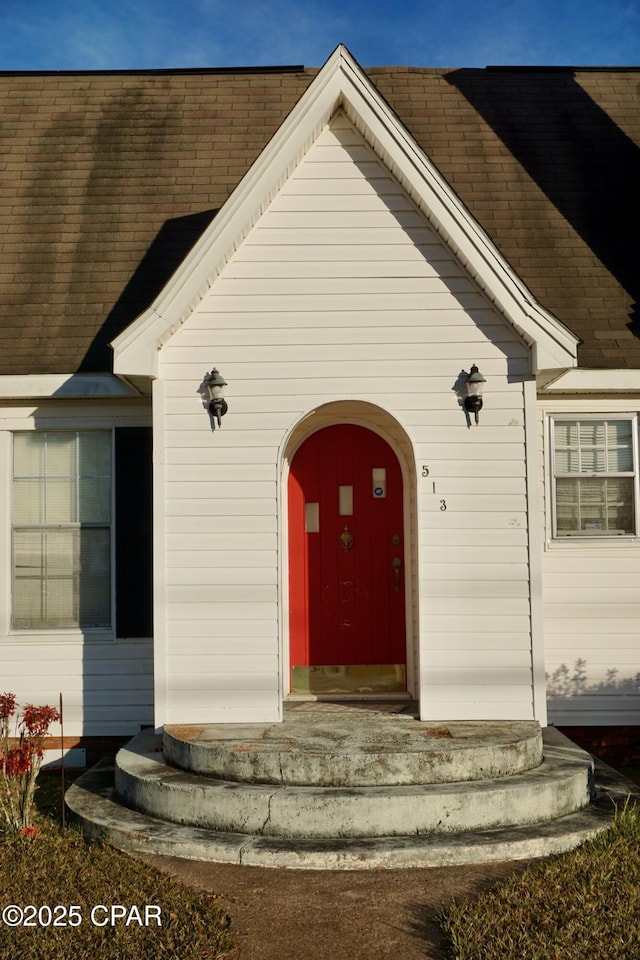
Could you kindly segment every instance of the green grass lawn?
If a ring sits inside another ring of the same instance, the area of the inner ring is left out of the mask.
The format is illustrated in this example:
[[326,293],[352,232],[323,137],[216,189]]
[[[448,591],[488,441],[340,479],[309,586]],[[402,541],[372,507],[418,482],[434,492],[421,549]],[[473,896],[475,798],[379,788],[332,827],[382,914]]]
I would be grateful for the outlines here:
[[[33,839],[0,837],[0,960],[157,960],[221,960],[231,956],[232,945],[227,914],[217,906],[215,896],[190,890],[106,845],[87,845],[75,827],[62,831],[60,824],[60,791],[58,778],[50,774],[41,774],[36,795],[38,835]],[[1,913],[13,904],[17,909]],[[20,916],[20,925],[10,926]]]
[[619,812],[611,829],[570,853],[548,859],[501,883],[479,899],[466,901],[444,911],[438,918],[447,938],[448,954],[453,960],[637,960],[640,955],[640,808],[630,805]]
[[[43,773],[36,794],[38,835],[33,839],[0,837],[0,960],[204,960],[224,960],[234,955],[228,915],[218,906],[214,895],[193,891],[106,845],[87,845],[76,828],[60,829],[61,795],[58,777]],[[459,960],[638,960],[640,949],[640,807],[631,805],[619,812],[611,829],[571,853],[541,861],[502,883],[480,898],[462,902],[442,912],[438,919],[447,939],[448,957]],[[22,920],[16,927],[11,925],[18,916]]]

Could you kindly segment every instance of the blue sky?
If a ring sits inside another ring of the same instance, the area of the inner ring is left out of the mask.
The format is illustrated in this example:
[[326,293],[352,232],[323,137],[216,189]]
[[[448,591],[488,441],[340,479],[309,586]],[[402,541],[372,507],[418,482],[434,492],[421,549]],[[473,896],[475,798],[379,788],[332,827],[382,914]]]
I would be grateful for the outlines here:
[[421,66],[552,65],[638,65],[640,49],[640,0],[373,0],[161,0],[0,0],[0,70],[81,70],[302,64],[320,67],[338,43],[345,43],[362,66],[405,64]]

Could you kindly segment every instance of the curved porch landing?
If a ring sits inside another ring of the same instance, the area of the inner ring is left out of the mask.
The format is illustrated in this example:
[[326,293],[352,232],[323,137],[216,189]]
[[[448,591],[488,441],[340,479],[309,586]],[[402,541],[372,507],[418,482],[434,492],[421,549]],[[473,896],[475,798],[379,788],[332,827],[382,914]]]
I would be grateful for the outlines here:
[[543,731],[534,723],[509,722],[424,724],[417,721],[411,703],[348,703],[288,703],[283,724],[168,727],[163,738],[146,730],[119,752],[114,771],[104,766],[88,773],[67,792],[68,807],[82,820],[87,837],[106,835],[116,846],[196,859],[278,867],[328,869],[427,866],[540,856],[573,848],[609,824],[611,809],[594,802],[593,759],[552,728]]
[[165,725],[163,737],[163,750],[166,763],[194,773],[227,781],[307,786],[348,787],[447,783],[509,776],[535,768],[542,762],[542,738],[539,723],[525,721],[420,723],[415,702],[366,702],[346,704],[302,701],[285,703],[282,724],[218,724],[203,726]]

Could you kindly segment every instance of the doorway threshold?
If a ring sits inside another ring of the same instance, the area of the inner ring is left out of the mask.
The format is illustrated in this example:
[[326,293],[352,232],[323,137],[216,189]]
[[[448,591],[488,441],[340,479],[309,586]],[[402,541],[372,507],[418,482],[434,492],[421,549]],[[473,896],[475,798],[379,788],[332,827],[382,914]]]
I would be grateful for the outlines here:
[[334,693],[330,694],[296,693],[290,693],[284,697],[284,702],[334,702],[367,701],[374,702],[383,701],[387,702],[402,701],[410,701],[414,699],[412,694],[409,691],[399,692],[387,693]]

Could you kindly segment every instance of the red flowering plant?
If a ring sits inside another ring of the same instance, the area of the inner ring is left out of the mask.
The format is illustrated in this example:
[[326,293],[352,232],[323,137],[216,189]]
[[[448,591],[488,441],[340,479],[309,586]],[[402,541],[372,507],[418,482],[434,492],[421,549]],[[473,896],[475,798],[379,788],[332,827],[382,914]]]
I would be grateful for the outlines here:
[[[20,714],[15,694],[5,693],[0,696],[0,807],[8,830],[29,837],[33,837],[35,829],[30,823],[36,780],[44,754],[44,743],[51,723],[61,720],[58,711],[48,706],[26,705]],[[12,736],[12,726],[15,732]]]

